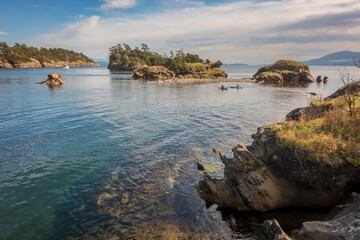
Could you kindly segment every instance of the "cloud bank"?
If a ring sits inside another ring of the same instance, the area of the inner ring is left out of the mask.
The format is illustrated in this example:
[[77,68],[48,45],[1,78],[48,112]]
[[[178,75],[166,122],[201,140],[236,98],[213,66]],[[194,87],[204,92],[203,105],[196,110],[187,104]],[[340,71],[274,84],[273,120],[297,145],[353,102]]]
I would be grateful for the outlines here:
[[104,2],[99,8],[99,10],[103,11],[107,11],[115,9],[122,9],[131,8],[137,5],[137,4],[136,0],[104,0]]
[[[304,60],[339,50],[355,50],[359,49],[360,29],[360,2],[356,0],[330,0],[326,1],[312,0],[280,0],[282,1],[264,2],[246,1],[225,3],[214,6],[199,4],[190,7],[127,17],[118,17],[106,18],[94,15],[77,21],[66,26],[61,30],[55,33],[40,36],[33,41],[45,46],[60,46],[82,51],[95,58],[106,58],[108,48],[119,43],[127,43],[134,47],[146,42],[153,51],[166,52],[172,49],[178,49],[182,48],[189,52],[198,53],[205,58],[215,60],[220,59],[224,62],[269,63],[281,58]],[[105,4],[112,2],[133,2],[131,1],[117,1],[107,0]]]

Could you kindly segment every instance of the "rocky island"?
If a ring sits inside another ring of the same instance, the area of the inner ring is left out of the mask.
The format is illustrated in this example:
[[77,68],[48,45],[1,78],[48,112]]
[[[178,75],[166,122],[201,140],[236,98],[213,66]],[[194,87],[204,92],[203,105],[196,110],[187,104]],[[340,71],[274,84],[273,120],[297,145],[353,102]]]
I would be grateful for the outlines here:
[[132,49],[128,44],[119,45],[110,48],[109,63],[108,67],[110,70],[121,71],[134,71],[134,79],[163,80],[169,80],[178,81],[175,79],[224,79],[228,76],[226,72],[219,67],[222,65],[221,61],[212,62],[207,59],[205,61],[195,54],[186,53],[182,50],[175,51],[175,53],[171,51],[169,56],[151,52],[146,44],[142,44],[141,49],[137,48]]
[[310,73],[308,66],[302,63],[294,61],[288,60],[280,60],[273,64],[261,67],[253,77],[257,81],[255,82],[264,83],[280,84],[287,83],[303,83],[316,82]]
[[8,46],[5,42],[0,42],[0,68],[30,68],[53,67],[61,67],[68,66],[72,67],[85,66],[100,66],[98,64],[88,57],[82,53],[78,53],[73,51],[60,48],[45,48],[29,47],[24,44],[20,44],[16,43],[13,47]]
[[[199,184],[200,196],[208,202],[217,204],[220,206],[234,208],[240,211],[266,211],[283,208],[300,207],[322,208],[327,207],[334,207],[345,202],[350,198],[352,192],[360,192],[360,106],[357,98],[360,92],[360,80],[347,85],[341,88],[335,93],[324,100],[313,100],[309,107],[298,109],[288,114],[285,122],[275,124],[258,128],[257,133],[251,136],[254,140],[251,146],[246,147],[240,144],[232,148],[233,157],[229,158],[220,152],[220,157],[225,166],[224,179],[214,179],[207,174]],[[306,223],[298,236],[292,238],[297,239],[322,239],[315,236],[327,236],[334,237],[329,239],[344,239],[348,228],[352,227],[353,235],[360,237],[360,228],[359,219],[348,214],[354,211],[345,211],[329,222],[319,223]],[[280,225],[274,228],[278,224],[274,221],[265,223],[264,227],[266,232],[271,233],[269,239],[291,239],[283,234]],[[359,204],[359,198],[356,194],[354,204]],[[349,101],[353,101],[352,109],[349,109]],[[275,230],[276,235],[269,229]]]
[[60,74],[54,73],[52,73],[48,75],[48,79],[45,81],[41,82],[41,84],[45,84],[49,86],[50,87],[56,87],[61,86],[66,84],[67,83],[62,80],[63,76]]

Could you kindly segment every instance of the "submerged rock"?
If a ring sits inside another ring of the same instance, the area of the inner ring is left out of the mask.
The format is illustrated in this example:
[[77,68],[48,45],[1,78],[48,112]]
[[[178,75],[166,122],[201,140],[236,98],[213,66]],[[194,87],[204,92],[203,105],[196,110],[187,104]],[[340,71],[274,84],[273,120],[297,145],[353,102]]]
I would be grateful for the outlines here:
[[64,77],[60,74],[54,73],[52,73],[48,75],[48,79],[45,81],[40,83],[42,84],[46,84],[50,87],[54,87],[59,86],[66,84],[67,83],[61,80]]
[[298,62],[287,60],[280,60],[274,64],[262,67],[261,67],[253,77],[257,82],[262,83],[271,83],[275,84],[292,83],[299,83],[303,82],[307,83],[315,81],[311,74],[308,66],[304,64]]

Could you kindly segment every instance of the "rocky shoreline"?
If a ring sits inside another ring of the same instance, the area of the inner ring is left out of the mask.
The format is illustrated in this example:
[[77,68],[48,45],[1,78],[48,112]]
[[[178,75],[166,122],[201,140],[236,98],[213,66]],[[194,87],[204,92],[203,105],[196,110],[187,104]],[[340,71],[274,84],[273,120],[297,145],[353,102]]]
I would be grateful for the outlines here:
[[100,64],[93,62],[89,62],[80,60],[76,61],[70,61],[68,62],[64,61],[60,61],[54,62],[56,61],[46,62],[41,62],[35,59],[31,59],[31,60],[32,61],[28,62],[13,64],[0,62],[0,69],[22,68],[44,68],[61,67],[68,66],[72,67],[91,66],[100,66]]
[[251,78],[240,78],[242,79],[234,78],[174,78],[170,79],[156,80],[159,82],[179,83],[214,83],[231,82],[250,83],[255,83],[255,80]]
[[[232,148],[233,157],[229,158],[219,151],[220,158],[225,166],[223,179],[216,179],[206,174],[199,184],[199,195],[209,204],[216,204],[222,207],[232,208],[241,211],[265,212],[276,209],[297,208],[332,208],[338,205],[347,208],[327,222],[312,222],[304,223],[302,228],[297,235],[290,237],[284,233],[276,220],[266,221],[263,226],[263,230],[268,239],[360,239],[360,224],[359,211],[360,197],[355,192],[360,192],[360,166],[356,163],[346,160],[337,165],[328,164],[303,157],[294,147],[289,147],[280,141],[276,133],[276,126],[286,127],[300,119],[300,115],[309,110],[300,111],[296,109],[286,116],[287,121],[258,128],[257,133],[252,135],[253,143],[246,147],[240,144]],[[330,102],[346,93],[347,88],[356,90],[354,86],[350,85],[340,89],[328,98]],[[328,110],[324,109],[318,116],[310,115],[314,117],[324,116]],[[352,204],[346,204],[352,195],[354,200]],[[346,233],[351,230],[351,234]]]

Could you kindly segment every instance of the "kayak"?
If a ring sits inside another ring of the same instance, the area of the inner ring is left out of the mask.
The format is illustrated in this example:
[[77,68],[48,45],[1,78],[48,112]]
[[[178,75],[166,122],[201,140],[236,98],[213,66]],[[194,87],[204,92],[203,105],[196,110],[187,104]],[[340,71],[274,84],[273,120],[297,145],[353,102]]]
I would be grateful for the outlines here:
[[226,87],[224,87],[219,89],[223,90],[228,90],[228,88]]
[[243,87],[238,86],[240,87],[234,86],[230,86],[230,88],[235,89],[243,89]]

